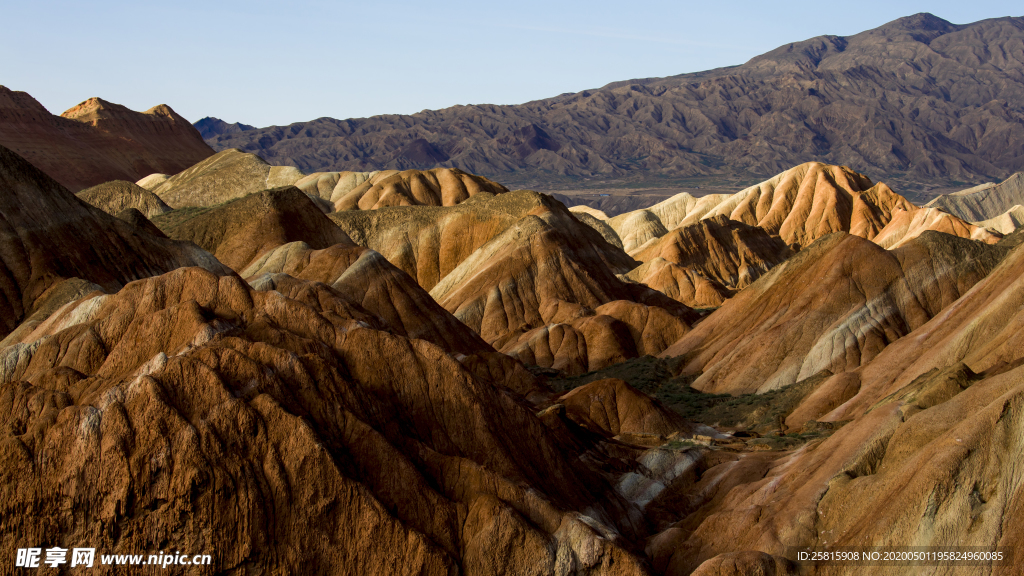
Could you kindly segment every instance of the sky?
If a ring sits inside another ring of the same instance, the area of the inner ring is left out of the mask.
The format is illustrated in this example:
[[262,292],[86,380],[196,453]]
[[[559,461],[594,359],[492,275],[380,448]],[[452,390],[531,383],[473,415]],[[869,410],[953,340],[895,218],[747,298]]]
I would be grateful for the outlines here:
[[164,102],[193,123],[206,115],[257,126],[281,125],[323,117],[351,118],[385,114],[405,114],[463,104],[516,104],[635,78],[666,76],[737,64],[784,44],[824,34],[851,35],[924,10],[959,25],[987,18],[1024,14],[1018,1],[884,1],[832,2],[660,1],[633,2],[534,0],[501,3],[491,1],[379,2],[228,0],[159,2],[93,0],[89,2],[0,0],[5,29],[0,39],[0,85],[31,94],[56,115],[93,95],[141,111]]

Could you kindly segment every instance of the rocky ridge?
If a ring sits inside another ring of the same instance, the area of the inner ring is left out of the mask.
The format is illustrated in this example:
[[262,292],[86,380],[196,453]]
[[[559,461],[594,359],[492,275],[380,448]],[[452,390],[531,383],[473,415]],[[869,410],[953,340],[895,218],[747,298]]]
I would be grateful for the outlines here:
[[645,287],[624,282],[615,276],[636,266],[635,261],[578,220],[560,204],[546,196],[525,190],[495,195],[482,192],[455,207],[404,207],[334,213],[329,216],[358,244],[372,248],[417,280],[430,296],[497,349],[528,363],[577,374],[636,356],[660,352],[672,337],[684,333],[695,316],[690,309]]
[[[921,208],[845,167],[807,164],[737,194],[703,199],[682,196],[640,215],[647,232],[619,235],[628,222],[591,209],[568,210],[548,195],[469,188],[478,178],[450,170],[368,175],[353,209],[331,211],[342,173],[302,176],[289,186],[252,191],[263,167],[236,151],[237,183],[207,168],[189,172],[220,196],[146,218],[134,203],[115,218],[85,203],[12,153],[0,150],[0,213],[12,236],[2,242],[3,278],[30,302],[0,345],[0,427],[5,495],[0,537],[8,546],[92,543],[113,553],[147,553],[158,548],[222,550],[209,572],[435,573],[638,574],[794,574],[808,572],[787,557],[787,546],[969,544],[1024,553],[1015,523],[1021,473],[1014,464],[1021,434],[1020,274],[1024,233],[1000,239],[935,208]],[[680,303],[684,280],[700,297],[721,299],[699,314]],[[150,198],[124,183],[111,183],[107,200]],[[665,278],[664,294],[634,282]],[[445,195],[445,181],[459,182],[467,194]],[[984,567],[992,574],[1014,573],[1008,565]],[[144,183],[156,187],[172,179],[157,176]]]
[[57,116],[52,114],[27,93],[14,91],[0,85],[0,144],[18,154],[73,192],[113,180],[135,181],[154,172],[175,173],[200,161],[214,153],[191,124],[166,105],[159,105],[140,113],[98,98],[91,98]]
[[307,171],[404,169],[449,166],[527,187],[555,180],[662,179],[722,177],[766,177],[808,160],[854,167],[896,181],[950,184],[1004,178],[1024,168],[1024,113],[1019,104],[1024,96],[1024,55],[1019,48],[1024,32],[1024,19],[1007,16],[958,26],[930,14],[916,14],[852,36],[822,36],[785,44],[742,65],[670,77],[627,80],[599,88],[511,106],[469,105],[402,115],[342,120],[327,118],[212,136],[207,141],[216,149],[238,148]]
[[214,271],[228,271],[216,259],[193,244],[157,237],[85,203],[57,182],[13,152],[0,146],[0,252],[0,334],[6,335],[16,328],[27,329],[86,289],[113,292],[134,280],[160,274],[184,266],[201,266]]
[[928,203],[927,206],[940,209],[948,213],[970,222],[978,222],[994,218],[1007,211],[1016,205],[1024,204],[1024,173],[1016,173],[1000,183],[988,183],[951,194],[939,196]]

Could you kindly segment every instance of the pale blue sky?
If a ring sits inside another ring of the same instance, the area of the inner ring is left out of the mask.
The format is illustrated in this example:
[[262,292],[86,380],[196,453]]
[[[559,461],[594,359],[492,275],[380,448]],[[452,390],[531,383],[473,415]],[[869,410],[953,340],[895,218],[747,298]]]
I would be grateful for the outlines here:
[[1023,13],[1018,2],[816,1],[785,2],[632,2],[537,0],[504,3],[456,1],[427,3],[390,0],[375,3],[182,0],[158,3],[100,0],[87,2],[3,0],[4,33],[0,37],[0,84],[30,93],[56,114],[94,95],[140,111],[164,102],[193,122],[206,115],[262,126],[308,120],[323,116],[348,118],[479,103],[512,104],[595,87],[630,78],[673,75],[740,63],[782,44],[824,34],[850,35],[923,10],[958,24]]

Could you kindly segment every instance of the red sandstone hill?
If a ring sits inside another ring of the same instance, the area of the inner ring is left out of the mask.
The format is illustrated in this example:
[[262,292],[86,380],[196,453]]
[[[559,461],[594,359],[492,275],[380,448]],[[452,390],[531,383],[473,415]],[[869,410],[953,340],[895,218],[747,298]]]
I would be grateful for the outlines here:
[[27,93],[12,91],[0,85],[0,144],[12,150],[74,192],[112,180],[135,181],[151,173],[175,173],[213,154],[194,127],[166,105],[159,105],[140,113],[98,98],[91,98],[57,116],[53,115]]
[[155,236],[85,203],[57,182],[14,153],[0,146],[0,291],[0,334],[6,335],[27,318],[38,312],[47,314],[77,296],[87,284],[109,291],[116,291],[129,281],[163,273],[181,266],[201,266],[218,271],[228,271],[209,254],[189,242],[178,242]]
[[[768,452],[712,465],[702,474],[672,487],[673,495],[691,495],[685,506],[689,512],[647,541],[654,570],[666,574],[739,574],[771,569],[776,575],[801,573],[784,557],[786,546],[1002,546],[1015,556],[1024,552],[1024,540],[1015,519],[1021,516],[1021,473],[1015,463],[1020,452],[1021,407],[1024,402],[1024,357],[1021,353],[1022,291],[1021,267],[1024,254],[1018,239],[1002,247],[1010,251],[995,267],[952,302],[930,299],[940,310],[905,335],[857,362],[834,365],[796,398],[800,400],[786,411],[786,424],[794,431],[826,426],[836,430],[828,437],[792,451]],[[992,574],[1015,574],[1019,568],[1012,562],[982,568]],[[936,296],[952,287],[952,274],[933,288]],[[869,306],[856,316],[878,319],[879,306]],[[971,255],[945,252],[961,265],[969,265]],[[924,288],[934,276],[927,272],[910,283]],[[650,506],[678,506],[667,497]],[[846,350],[858,344],[856,337],[846,337]],[[821,276],[814,272],[801,275],[805,282]],[[881,573],[905,573],[896,568]],[[807,359],[823,358],[814,352]]]
[[[676,200],[640,213],[633,234],[623,236],[597,212],[576,215],[547,195],[484,188],[472,175],[438,170],[371,175],[285,173],[295,186],[269,187],[271,168],[256,157],[232,151],[183,171],[173,184],[199,204],[172,208],[127,182],[111,182],[82,193],[95,209],[12,152],[0,148],[0,291],[5,338],[0,343],[0,543],[9,548],[90,543],[111,554],[173,549],[217,551],[211,573],[725,575],[835,573],[793,564],[788,546],[1001,546],[1024,556],[1021,532],[1024,438],[1024,232],[998,238],[934,208],[920,209],[846,168],[805,164],[738,195]],[[652,288],[625,281],[644,270],[643,280],[706,281],[725,302],[704,317]],[[356,206],[332,213],[334,192],[351,183]],[[1017,566],[982,566],[990,574],[1016,574]]]
[[1004,254],[1004,249],[931,231],[895,250],[887,251],[855,235],[839,233],[823,238],[772,270],[732,298],[695,329],[665,351],[666,355],[687,357],[684,372],[697,377],[694,386],[705,391],[733,393],[764,392],[790,385],[825,371],[833,374],[851,370],[878,355],[884,348],[924,324],[986,276]]
[[[562,566],[597,574],[648,574],[636,545],[647,533],[634,505],[613,487],[617,478],[645,448],[590,435],[563,413],[540,416],[521,392],[544,402],[546,388],[512,359],[499,354],[430,299],[425,290],[375,252],[350,244],[310,200],[295,188],[254,194],[213,209],[164,213],[202,242],[212,238],[218,251],[238,238],[260,232],[265,242],[290,240],[288,234],[334,245],[316,251],[300,239],[259,254],[252,286],[219,264],[213,271],[188,266],[99,292],[79,294],[38,322],[21,324],[0,348],[0,398],[9,401],[0,418],[6,508],[21,510],[48,507],[46,526],[34,515],[4,513],[4,546],[22,543],[88,541],[105,551],[141,553],[163,548],[217,551],[217,570],[249,564],[283,572],[317,569],[332,574],[416,571],[431,574],[486,571],[497,565],[516,570]],[[131,225],[88,206],[12,153],[6,152],[1,189],[12,201],[2,206],[6,224],[21,232],[23,208],[53,208],[46,235],[60,240],[74,234],[95,238],[94,248],[130,264],[147,262],[135,253],[146,247],[154,257],[179,244],[132,228],[136,243],[110,244]],[[620,407],[631,431],[643,433],[686,424],[624,392]],[[34,246],[46,240],[26,235],[3,242],[5,259],[18,241]],[[598,414],[582,396],[572,403],[581,413]],[[282,209],[300,212],[296,218],[275,219]],[[83,491],[68,494],[69,477]],[[29,464],[45,456],[45,467]]]
[[557,201],[534,192],[518,191],[495,195],[483,191],[454,207],[409,206],[362,211],[342,211],[329,215],[356,243],[376,250],[430,291],[431,297],[498,350],[531,364],[577,374],[647,354],[656,354],[688,330],[697,316],[691,309],[647,287],[625,282],[615,276],[634,268],[637,263],[576,218]]
[[870,178],[847,167],[808,162],[784,171],[765,181],[733,194],[716,194],[698,198],[682,193],[648,208],[619,215],[606,221],[620,238],[626,251],[633,256],[672,230],[718,216],[759,227],[789,244],[805,246],[825,235],[841,231],[848,232],[890,247],[930,229],[993,243],[1001,237],[934,208],[921,208],[894,192],[885,183],[873,183]]

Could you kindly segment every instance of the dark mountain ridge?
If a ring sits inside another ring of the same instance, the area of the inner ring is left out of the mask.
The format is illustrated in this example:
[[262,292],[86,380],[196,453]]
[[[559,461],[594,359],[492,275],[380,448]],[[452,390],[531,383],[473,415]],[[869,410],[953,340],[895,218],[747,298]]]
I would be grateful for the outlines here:
[[847,165],[889,181],[957,184],[1004,178],[1024,166],[1024,18],[1006,17],[957,26],[930,14],[916,14],[852,36],[821,36],[782,46],[738,66],[663,78],[636,79],[519,105],[469,105],[417,113],[342,120],[323,118],[289,125],[227,132],[206,138],[214,149],[238,148],[261,155],[271,163],[294,165],[305,171],[403,169],[442,165],[499,178],[516,185],[544,178],[549,180],[670,179],[767,176],[808,160]]

